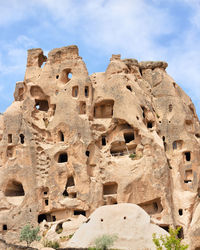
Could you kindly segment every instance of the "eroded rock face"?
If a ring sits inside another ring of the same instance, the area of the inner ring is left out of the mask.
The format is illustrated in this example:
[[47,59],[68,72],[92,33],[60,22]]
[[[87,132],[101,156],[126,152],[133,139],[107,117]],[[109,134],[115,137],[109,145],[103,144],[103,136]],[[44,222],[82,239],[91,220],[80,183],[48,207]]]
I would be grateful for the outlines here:
[[0,230],[6,240],[14,242],[18,240],[19,231],[25,224],[30,223],[36,225],[44,220],[51,221],[57,221],[81,214],[88,216],[97,208],[105,204],[109,205],[119,203],[134,203],[142,207],[151,217],[152,222],[165,228],[170,225],[182,226],[185,239],[194,243],[193,238],[200,239],[199,230],[197,223],[200,214],[198,208],[200,192],[199,180],[200,136],[200,127],[198,118],[191,100],[165,71],[168,63],[162,62],[139,62],[134,59],[121,59],[119,55],[113,55],[105,73],[95,73],[90,76],[76,46],[69,46],[50,51],[46,58],[41,49],[33,49],[28,51],[27,66],[24,81],[17,83],[14,95],[15,99],[13,103],[0,118]]
[[159,235],[165,235],[168,233],[163,229],[150,222],[150,217],[145,211],[135,204],[121,203],[122,204],[103,206],[95,210],[87,221],[83,224],[81,226],[66,245],[66,247],[73,248],[83,247],[84,248],[95,246],[95,240],[103,235],[108,235],[115,238],[113,248],[121,249],[138,250],[145,250],[147,249],[156,250],[156,246],[154,244],[152,240],[152,236],[154,233],[158,236]]

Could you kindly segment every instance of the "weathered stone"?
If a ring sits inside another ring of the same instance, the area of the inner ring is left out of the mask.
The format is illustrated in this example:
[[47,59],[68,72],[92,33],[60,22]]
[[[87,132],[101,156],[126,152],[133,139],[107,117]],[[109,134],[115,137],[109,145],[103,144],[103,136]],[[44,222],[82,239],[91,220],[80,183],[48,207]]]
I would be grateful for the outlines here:
[[66,245],[66,247],[75,247],[73,248],[81,247],[85,248],[95,246],[95,240],[103,235],[108,235],[117,239],[114,242],[113,248],[135,250],[156,249],[152,239],[153,232],[159,235],[165,235],[168,233],[161,228],[155,225],[150,223],[150,216],[142,209],[138,206],[133,204],[121,204],[114,205],[108,206],[103,206],[99,208],[89,217],[88,221],[79,228],[71,239]]
[[194,240],[200,244],[200,238],[198,231],[199,211],[198,207],[200,192],[199,182],[200,134],[200,124],[191,100],[166,72],[167,62],[138,62],[134,59],[121,59],[120,55],[113,55],[105,73],[95,73],[89,76],[85,64],[79,55],[77,45],[51,50],[46,58],[41,49],[33,49],[28,51],[27,66],[24,81],[16,83],[15,100],[0,118],[0,232],[8,242],[17,242],[21,228],[28,223],[36,225],[44,220],[55,224],[81,214],[87,217],[97,208],[103,205],[109,205],[119,203],[132,203],[140,205],[151,217],[151,221],[160,226],[166,228],[170,225],[182,227],[186,241],[194,245]]

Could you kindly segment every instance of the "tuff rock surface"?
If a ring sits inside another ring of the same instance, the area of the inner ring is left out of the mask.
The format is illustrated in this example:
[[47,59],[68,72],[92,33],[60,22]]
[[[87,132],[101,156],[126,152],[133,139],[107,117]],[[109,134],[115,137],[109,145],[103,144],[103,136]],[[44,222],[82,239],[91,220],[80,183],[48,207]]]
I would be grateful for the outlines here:
[[122,203],[115,205],[109,205],[100,207],[93,212],[87,222],[81,225],[81,226],[75,233],[68,243],[66,247],[76,248],[81,247],[85,248],[94,246],[95,240],[103,235],[109,235],[115,239],[114,244],[112,248],[116,249],[135,250],[145,250],[149,249],[156,250],[156,248],[152,240],[153,233],[156,233],[158,235],[166,235],[167,233],[165,230],[154,224],[150,223],[150,217],[145,211],[135,204]]
[[167,62],[139,62],[134,59],[121,59],[119,55],[113,55],[107,68],[104,73],[95,73],[89,76],[85,64],[79,55],[77,46],[70,46],[51,50],[46,58],[41,49],[32,49],[28,51],[27,66],[24,81],[16,83],[14,95],[15,100],[0,118],[0,232],[3,238],[10,242],[18,242],[20,229],[28,223],[35,225],[45,220],[50,223],[56,223],[81,214],[87,217],[97,208],[103,205],[109,205],[119,203],[133,203],[138,205],[150,215],[152,222],[166,229],[170,225],[182,227],[182,234],[192,249],[200,246],[200,207],[199,203],[200,191],[200,124],[191,100],[166,72]]

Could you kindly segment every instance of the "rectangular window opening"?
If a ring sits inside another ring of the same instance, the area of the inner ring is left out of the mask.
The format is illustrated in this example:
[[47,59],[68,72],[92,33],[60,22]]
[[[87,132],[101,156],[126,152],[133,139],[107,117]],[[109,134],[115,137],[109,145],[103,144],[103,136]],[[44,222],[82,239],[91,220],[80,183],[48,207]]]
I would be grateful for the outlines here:
[[186,161],[190,161],[191,159],[191,152],[185,152],[185,159]]
[[89,95],[89,87],[87,86],[85,86],[85,97],[88,97]]
[[102,136],[102,146],[106,146],[106,136]]
[[74,86],[72,89],[72,95],[73,97],[77,97],[78,95],[78,86]]
[[82,210],[74,210],[74,215],[81,215],[86,216],[86,211]]
[[12,134],[8,134],[8,143],[12,143]]
[[86,114],[86,102],[82,101],[79,103],[79,114]]

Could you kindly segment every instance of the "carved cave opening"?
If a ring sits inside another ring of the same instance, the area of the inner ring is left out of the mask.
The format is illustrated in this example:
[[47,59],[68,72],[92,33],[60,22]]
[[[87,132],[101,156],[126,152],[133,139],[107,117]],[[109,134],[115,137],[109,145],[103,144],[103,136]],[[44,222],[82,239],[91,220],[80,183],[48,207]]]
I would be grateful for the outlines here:
[[[184,233],[183,228],[182,226],[177,236],[179,239],[184,239]],[[176,226],[176,228],[180,227],[181,226]]]
[[68,161],[68,157],[67,153],[60,153],[58,157],[58,163],[64,163]]
[[73,97],[77,97],[78,95],[78,86],[73,86],[72,91],[72,95]]
[[85,97],[89,97],[89,87],[87,86],[85,86]]
[[12,158],[14,154],[14,147],[12,146],[8,146],[7,149],[7,156],[8,158]]
[[72,77],[72,73],[70,68],[67,68],[63,70],[62,71],[60,75],[60,81],[64,83],[66,83],[70,81]]
[[44,187],[42,190],[43,195],[46,196],[47,196],[49,192],[49,188],[48,187]]
[[153,128],[153,122],[152,121],[148,121],[147,124],[147,128]]
[[57,234],[60,234],[63,230],[63,222],[59,223],[58,223],[55,230]]
[[[69,196],[69,192],[68,194],[67,189],[69,187],[71,187],[75,186],[74,178],[75,177],[72,176],[68,177],[64,192],[63,191],[63,196]],[[76,194],[75,193],[73,194],[74,198],[76,198]]]
[[185,152],[185,159],[186,161],[190,161],[191,159],[191,152]]
[[173,150],[177,150],[178,148],[178,150],[182,148],[183,142],[182,140],[176,140],[178,141],[174,141],[172,144]]
[[146,116],[145,114],[147,110],[144,106],[141,106],[143,118],[147,117]]
[[108,195],[117,194],[118,184],[115,182],[109,182],[104,184],[103,185],[103,195]]
[[150,215],[158,213],[161,213],[163,209],[161,202],[161,199],[160,198],[156,198],[158,199],[151,200],[147,202],[139,204],[138,205],[142,208]]
[[178,212],[181,217],[183,214],[183,209],[179,209]]
[[134,140],[135,139],[134,132],[126,132],[128,133],[124,133],[124,137],[125,143],[128,143]]
[[86,216],[86,211],[82,210],[74,210],[74,215],[76,216],[77,215],[81,215]]
[[24,191],[23,186],[21,183],[14,180],[12,180],[8,182],[5,192],[5,196],[12,197],[19,196],[23,196],[25,195]]
[[197,190],[197,194],[200,199],[200,186]]
[[113,110],[114,102],[113,100],[104,100],[100,102],[95,104],[94,111],[94,117],[97,118],[112,118],[113,114]]
[[36,98],[35,103],[35,108],[40,111],[45,111],[46,113],[49,109],[49,105],[47,100],[37,100]]
[[130,85],[127,85],[126,88],[130,91],[132,92],[132,89]]
[[199,139],[200,138],[200,134],[196,133],[198,134],[195,134],[195,137]]
[[20,134],[20,143],[23,144],[24,144],[24,142],[25,136],[22,134]]
[[102,146],[106,146],[106,136],[102,136]]
[[59,131],[58,134],[59,141],[64,142],[64,133],[61,131]]
[[47,220],[45,221],[50,222],[52,221],[51,215],[48,213],[44,214],[42,214],[38,215],[38,223],[44,222],[43,221],[43,220]]
[[111,148],[110,150],[110,154],[113,156],[123,156],[128,154],[127,150],[123,148]]
[[86,102],[84,101],[80,101],[79,104],[79,114],[86,114]]
[[171,103],[168,108],[170,113],[171,111],[172,113],[173,107],[173,105]]
[[87,150],[85,153],[85,154],[88,158],[90,155],[90,151]]
[[173,144],[173,150],[176,150],[177,148],[177,141],[174,141]]
[[184,183],[191,183],[193,180],[193,172],[190,168],[189,170],[185,170],[185,176]]
[[8,134],[8,143],[12,143],[12,134]]
[[168,225],[159,225],[161,228],[168,232],[169,232],[169,230],[170,226]]

